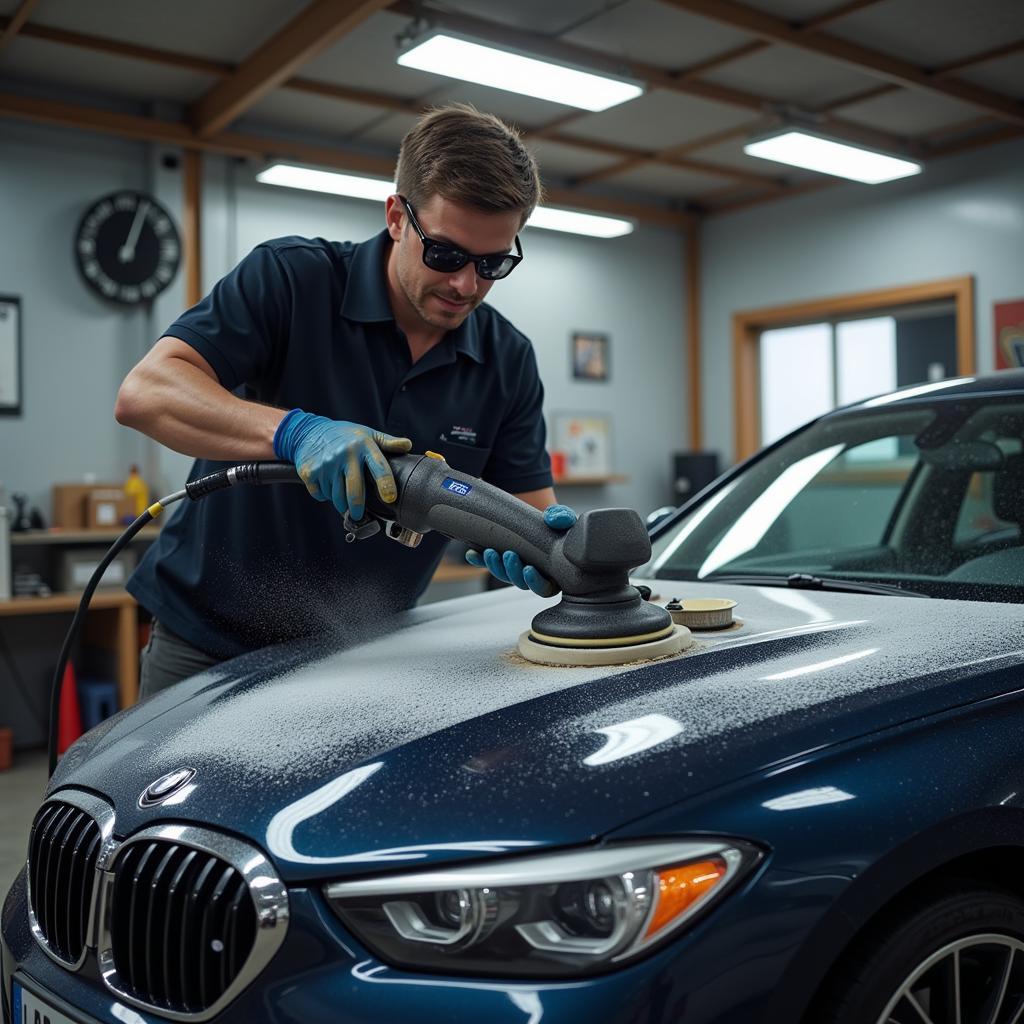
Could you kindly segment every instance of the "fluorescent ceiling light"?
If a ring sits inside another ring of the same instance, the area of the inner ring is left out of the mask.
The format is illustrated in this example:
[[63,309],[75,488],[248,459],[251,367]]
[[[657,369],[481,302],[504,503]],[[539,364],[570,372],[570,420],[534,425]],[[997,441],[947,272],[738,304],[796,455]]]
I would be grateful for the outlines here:
[[643,88],[636,83],[530,57],[508,50],[478,43],[447,32],[435,32],[398,56],[399,65],[593,111],[601,111],[644,94]]
[[536,228],[580,234],[603,238],[613,238],[631,233],[635,226],[627,220],[546,207],[537,207],[528,221],[526,226]]
[[744,146],[744,152],[749,155],[866,183],[875,184],[920,173],[923,166],[919,163],[848,143],[836,141],[801,129],[790,128],[751,141]]
[[256,175],[257,180],[264,183],[372,200],[383,200],[395,193],[395,183],[391,181],[278,163],[271,166]]

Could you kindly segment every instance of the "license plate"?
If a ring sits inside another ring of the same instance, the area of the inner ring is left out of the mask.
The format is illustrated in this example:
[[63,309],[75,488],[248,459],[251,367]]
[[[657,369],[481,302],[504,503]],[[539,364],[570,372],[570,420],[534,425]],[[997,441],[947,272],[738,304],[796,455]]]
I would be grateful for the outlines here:
[[74,1020],[57,1010],[15,981],[13,985],[13,1019],[12,1024],[80,1024]]

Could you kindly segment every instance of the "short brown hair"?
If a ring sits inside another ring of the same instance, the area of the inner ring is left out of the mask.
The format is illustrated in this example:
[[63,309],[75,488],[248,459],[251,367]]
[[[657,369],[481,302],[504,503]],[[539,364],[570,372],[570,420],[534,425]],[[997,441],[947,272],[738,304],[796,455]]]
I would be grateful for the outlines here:
[[432,109],[423,115],[402,140],[396,171],[397,191],[414,205],[426,203],[434,195],[487,212],[521,211],[521,227],[542,199],[542,186],[535,158],[525,147],[518,132],[494,115],[481,112],[469,104],[456,103]]

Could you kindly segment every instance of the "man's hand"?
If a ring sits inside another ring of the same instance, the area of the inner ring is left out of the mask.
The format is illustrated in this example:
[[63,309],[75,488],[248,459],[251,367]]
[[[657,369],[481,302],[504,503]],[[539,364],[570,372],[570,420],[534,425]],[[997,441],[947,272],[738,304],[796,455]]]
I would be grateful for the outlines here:
[[[542,597],[551,597],[559,592],[558,586],[544,576],[532,565],[524,565],[519,555],[512,551],[499,552],[495,549],[487,548],[482,554],[476,550],[466,551],[466,562],[477,567],[486,567],[494,577],[505,583],[510,583],[523,590],[530,590]],[[564,531],[570,529],[577,522],[577,513],[565,505],[556,504],[548,507],[544,513],[544,522],[551,528]]]
[[363,517],[365,506],[364,464],[370,469],[381,501],[391,504],[397,500],[397,487],[385,455],[403,454],[410,451],[412,444],[408,438],[399,438],[349,421],[336,421],[293,408],[283,419],[275,432],[273,443],[275,454],[294,463],[311,496],[320,501],[332,501],[339,514],[349,513],[356,522]]

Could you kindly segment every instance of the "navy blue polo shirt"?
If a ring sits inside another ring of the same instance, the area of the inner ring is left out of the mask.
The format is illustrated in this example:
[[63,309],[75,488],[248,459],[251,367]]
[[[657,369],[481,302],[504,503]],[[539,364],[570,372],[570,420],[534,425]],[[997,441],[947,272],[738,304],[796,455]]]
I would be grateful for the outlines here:
[[[414,452],[439,451],[451,465],[515,494],[552,485],[542,414],[543,391],[530,341],[486,303],[413,365],[406,337],[395,322],[386,289],[385,262],[392,242],[386,232],[360,244],[288,237],[262,244],[164,332],[189,344],[209,362],[224,387],[244,398],[286,409],[297,408],[411,438]],[[447,541],[432,533],[414,550],[381,536],[345,544],[341,519],[331,503],[314,501],[300,484],[231,489],[178,506],[128,582],[127,589],[170,630],[213,656],[228,657],[274,642],[357,628],[362,621],[412,606],[429,581]],[[233,464],[200,459],[193,465],[190,480]]]

